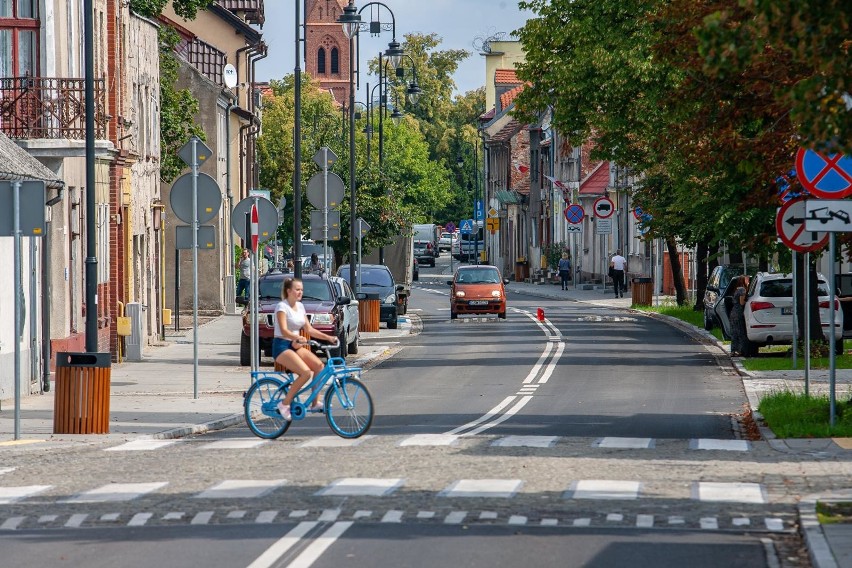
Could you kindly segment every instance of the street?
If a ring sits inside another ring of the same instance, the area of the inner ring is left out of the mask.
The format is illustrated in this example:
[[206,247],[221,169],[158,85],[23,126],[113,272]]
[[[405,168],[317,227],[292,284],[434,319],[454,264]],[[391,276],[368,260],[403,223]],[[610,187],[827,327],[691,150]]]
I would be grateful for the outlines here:
[[0,538],[5,566],[339,566],[515,566],[531,561],[547,566],[809,566],[797,527],[796,503],[801,495],[842,486],[850,464],[816,456],[780,454],[764,442],[745,439],[737,419],[746,401],[741,381],[722,354],[664,323],[633,312],[577,302],[546,301],[546,321],[535,320],[542,300],[511,292],[507,320],[488,317],[449,319],[446,254],[434,269],[422,269],[409,309],[418,333],[402,338],[394,354],[363,374],[378,409],[372,428],[364,437],[348,441],[333,435],[322,416],[308,416],[275,441],[254,438],[244,423],[176,440],[144,439],[39,450],[25,446],[5,449],[0,467]]

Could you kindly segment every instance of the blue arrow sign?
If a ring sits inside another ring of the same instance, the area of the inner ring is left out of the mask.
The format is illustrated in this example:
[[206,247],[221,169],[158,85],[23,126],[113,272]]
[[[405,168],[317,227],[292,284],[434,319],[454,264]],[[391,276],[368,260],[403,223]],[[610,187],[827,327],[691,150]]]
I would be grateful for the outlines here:
[[482,221],[484,218],[484,209],[482,200],[475,200],[474,216],[475,221]]

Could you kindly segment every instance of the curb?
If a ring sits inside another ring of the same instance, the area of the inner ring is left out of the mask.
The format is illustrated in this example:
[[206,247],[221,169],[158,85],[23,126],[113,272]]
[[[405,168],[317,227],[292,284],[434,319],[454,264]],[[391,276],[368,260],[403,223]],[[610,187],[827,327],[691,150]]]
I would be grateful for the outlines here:
[[226,417],[205,423],[171,429],[151,435],[149,439],[175,439],[184,437],[195,434],[200,434],[223,429],[240,423],[245,421],[244,414],[233,414]]
[[839,568],[817,516],[816,505],[818,501],[828,496],[811,494],[799,501],[798,508],[801,531],[803,535],[809,556],[815,568]]

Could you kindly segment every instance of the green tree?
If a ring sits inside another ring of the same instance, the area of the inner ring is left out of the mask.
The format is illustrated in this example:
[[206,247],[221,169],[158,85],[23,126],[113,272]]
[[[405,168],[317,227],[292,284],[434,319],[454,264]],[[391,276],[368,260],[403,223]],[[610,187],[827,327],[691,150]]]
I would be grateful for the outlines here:
[[155,18],[161,14],[164,7],[171,2],[173,8],[176,14],[186,19],[190,20],[194,19],[198,11],[206,9],[214,0],[130,0],[130,6],[133,11],[141,15],[151,18]]

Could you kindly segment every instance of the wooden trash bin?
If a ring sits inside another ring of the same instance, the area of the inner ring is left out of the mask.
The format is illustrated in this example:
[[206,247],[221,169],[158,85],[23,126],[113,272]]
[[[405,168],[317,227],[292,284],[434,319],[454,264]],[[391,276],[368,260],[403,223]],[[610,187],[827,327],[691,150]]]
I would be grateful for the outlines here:
[[652,305],[653,291],[653,283],[651,278],[647,277],[632,278],[631,293],[631,297],[632,305],[637,306],[648,306]]
[[111,353],[77,353],[59,352],[56,356],[56,372],[54,406],[54,423],[53,432],[57,434],[105,434],[109,432],[110,383],[111,373]]
[[378,332],[380,323],[380,299],[369,297],[359,300],[359,331],[364,332]]

